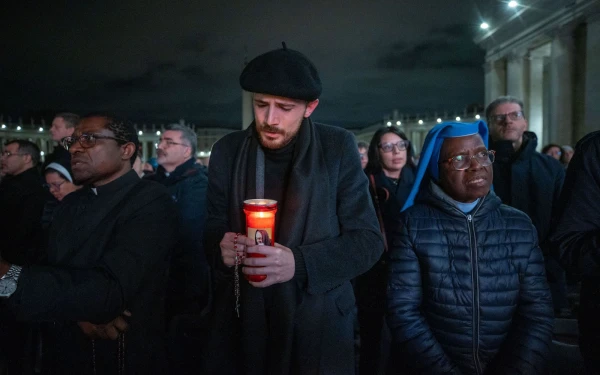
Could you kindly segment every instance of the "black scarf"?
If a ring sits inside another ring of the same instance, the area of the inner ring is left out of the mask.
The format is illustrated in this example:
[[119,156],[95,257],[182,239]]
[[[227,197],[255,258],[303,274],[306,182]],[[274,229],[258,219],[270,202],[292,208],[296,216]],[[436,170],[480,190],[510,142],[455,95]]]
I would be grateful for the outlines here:
[[[243,360],[245,373],[266,374],[288,374],[295,362],[291,355],[302,343],[294,343],[294,318],[297,306],[304,297],[299,282],[295,279],[269,287],[273,302],[270,308],[270,318],[267,319],[263,289],[250,286],[241,276],[241,312]],[[324,238],[325,232],[321,224],[323,208],[331,204],[329,191],[331,187],[321,181],[328,181],[324,156],[316,134],[315,126],[310,119],[304,119],[298,133],[288,182],[277,230],[279,237],[276,241],[291,249],[303,244],[315,243]],[[253,179],[255,175],[257,149],[259,146],[255,123],[247,129],[247,135],[240,147],[235,159],[231,189],[229,215],[232,232],[245,233],[246,227],[242,201],[256,197],[256,188]],[[318,326],[321,322],[303,322],[305,330],[314,324]],[[318,185],[319,192],[315,192]]]

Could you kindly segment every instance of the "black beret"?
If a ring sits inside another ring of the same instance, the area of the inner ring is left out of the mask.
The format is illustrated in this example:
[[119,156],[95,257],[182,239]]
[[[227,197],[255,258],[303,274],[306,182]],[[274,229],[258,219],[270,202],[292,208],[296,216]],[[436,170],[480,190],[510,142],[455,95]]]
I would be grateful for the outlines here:
[[248,92],[267,94],[301,100],[312,101],[319,98],[322,91],[321,81],[315,66],[305,55],[295,50],[287,49],[283,42],[283,48],[268,52],[255,58],[247,64],[240,76],[241,87]]

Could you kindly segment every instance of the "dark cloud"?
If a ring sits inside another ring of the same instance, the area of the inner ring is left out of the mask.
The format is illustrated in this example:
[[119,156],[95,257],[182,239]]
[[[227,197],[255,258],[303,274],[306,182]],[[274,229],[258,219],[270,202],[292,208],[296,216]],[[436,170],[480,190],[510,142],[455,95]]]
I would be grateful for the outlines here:
[[181,41],[180,46],[181,51],[185,52],[202,53],[206,52],[208,48],[207,37],[203,35],[194,35],[192,36],[186,37]]
[[203,67],[199,66],[187,66],[180,69],[179,70],[179,71],[186,79],[196,81],[204,81],[209,80],[210,76],[208,75]]
[[402,70],[421,69],[473,68],[480,68],[484,61],[485,51],[480,48],[473,42],[472,35],[469,27],[464,25],[449,25],[449,26],[433,28],[426,39],[413,44],[409,44],[403,41],[399,41],[392,44],[391,49],[378,59],[377,66],[383,69],[398,69]]
[[106,82],[106,88],[110,90],[155,90],[161,87],[162,79],[166,73],[168,73],[176,68],[176,64],[172,62],[165,62],[152,67],[141,73],[141,74],[130,77],[117,79]]
[[465,25],[476,19],[472,0],[405,2],[390,0],[379,2],[349,2],[341,0],[322,2],[251,2],[234,0],[225,4],[217,0],[166,3],[159,0],[129,0],[126,5],[117,2],[101,3],[76,2],[40,4],[33,13],[31,7],[17,2],[0,28],[5,44],[0,62],[0,86],[0,114],[20,114],[41,109],[83,112],[107,110],[140,122],[171,122],[180,119],[208,126],[239,127],[241,115],[241,92],[238,79],[244,60],[281,46],[281,41],[307,55],[319,69],[324,88],[321,103],[314,116],[319,121],[348,127],[363,126],[381,119],[395,109],[405,113],[459,109],[470,103],[483,101],[483,54],[471,41],[475,36]]

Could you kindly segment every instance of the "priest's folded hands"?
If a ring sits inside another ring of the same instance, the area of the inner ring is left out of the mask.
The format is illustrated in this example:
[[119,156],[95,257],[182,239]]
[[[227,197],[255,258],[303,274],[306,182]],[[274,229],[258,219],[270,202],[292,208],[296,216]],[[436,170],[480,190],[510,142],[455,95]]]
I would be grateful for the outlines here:
[[125,333],[129,327],[125,317],[131,317],[131,313],[126,310],[119,316],[110,322],[105,324],[95,324],[88,322],[78,322],[79,326],[85,335],[92,339],[105,339],[116,340],[121,333]]

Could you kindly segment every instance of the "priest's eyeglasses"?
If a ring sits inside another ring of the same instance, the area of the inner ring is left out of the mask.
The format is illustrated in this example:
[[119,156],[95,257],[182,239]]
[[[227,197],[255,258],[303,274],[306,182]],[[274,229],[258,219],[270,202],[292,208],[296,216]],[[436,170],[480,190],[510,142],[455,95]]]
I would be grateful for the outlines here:
[[457,155],[444,161],[439,162],[442,163],[451,163],[455,170],[460,170],[458,171],[469,169],[471,165],[471,160],[474,159],[483,167],[489,166],[494,162],[495,158],[495,150],[487,150],[478,152],[471,156],[464,154]]
[[82,148],[90,148],[95,146],[97,139],[111,139],[116,141],[119,143],[127,143],[128,141],[120,138],[108,136],[93,134],[84,133],[78,137],[70,136],[66,137],[61,140],[61,144],[67,151],[71,148],[76,141],[78,141]]
[[500,123],[505,122],[507,118],[512,121],[516,121],[523,118],[524,116],[523,112],[521,111],[520,111],[509,112],[511,113],[492,115],[491,118],[490,118],[492,122],[496,123]]
[[390,142],[386,143],[380,143],[378,146],[382,151],[386,153],[391,152],[397,147],[398,151],[403,151],[407,149],[410,143],[410,142],[406,140],[402,140],[395,143]]

